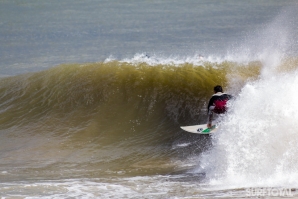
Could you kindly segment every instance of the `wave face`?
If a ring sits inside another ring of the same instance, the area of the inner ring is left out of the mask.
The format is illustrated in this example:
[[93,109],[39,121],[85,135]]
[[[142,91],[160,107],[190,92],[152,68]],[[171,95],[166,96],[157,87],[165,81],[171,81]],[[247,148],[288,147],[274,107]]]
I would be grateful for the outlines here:
[[166,172],[178,170],[184,167],[180,160],[186,160],[189,155],[199,153],[207,148],[211,141],[206,137],[195,137],[199,141],[194,141],[194,135],[183,133],[179,126],[206,122],[206,103],[211,95],[213,86],[219,83],[228,88],[227,77],[235,76],[233,84],[241,86],[247,79],[255,79],[259,73],[260,64],[256,62],[249,63],[245,66],[232,62],[212,63],[208,61],[195,65],[190,63],[170,64],[158,64],[153,66],[145,62],[134,63],[122,61],[109,61],[98,63],[61,65],[41,72],[25,74],[1,79],[0,97],[0,132],[1,140],[0,149],[2,170],[7,170],[7,164],[16,168],[38,168],[47,173],[55,172],[63,167],[74,169],[78,175],[78,169],[83,167],[82,172],[88,171],[98,173],[120,172],[127,173]]

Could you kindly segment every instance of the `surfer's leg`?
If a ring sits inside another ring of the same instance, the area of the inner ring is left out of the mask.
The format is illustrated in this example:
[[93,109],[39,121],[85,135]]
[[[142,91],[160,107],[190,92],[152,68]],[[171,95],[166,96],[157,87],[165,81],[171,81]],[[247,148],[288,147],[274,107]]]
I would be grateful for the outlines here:
[[207,126],[208,128],[212,126],[213,115],[213,111],[215,107],[216,106],[210,106],[209,109],[207,122]]

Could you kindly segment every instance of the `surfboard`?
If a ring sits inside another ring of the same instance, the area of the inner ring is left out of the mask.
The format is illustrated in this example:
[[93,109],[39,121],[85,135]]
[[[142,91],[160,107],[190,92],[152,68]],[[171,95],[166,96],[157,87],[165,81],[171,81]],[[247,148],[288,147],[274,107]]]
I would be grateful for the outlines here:
[[213,133],[217,130],[217,126],[215,125],[214,124],[211,128],[207,128],[207,124],[201,124],[201,125],[185,126],[181,126],[180,128],[186,131],[191,133],[202,134],[208,134]]

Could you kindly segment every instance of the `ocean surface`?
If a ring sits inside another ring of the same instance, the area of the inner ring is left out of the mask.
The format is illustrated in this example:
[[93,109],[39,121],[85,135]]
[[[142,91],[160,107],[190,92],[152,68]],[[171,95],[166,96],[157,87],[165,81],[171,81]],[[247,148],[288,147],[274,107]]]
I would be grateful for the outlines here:
[[[149,1],[67,0],[62,1],[12,0],[0,0],[0,198],[167,198],[171,199],[222,198],[298,198],[298,103],[298,2],[289,0],[253,0],[249,1],[229,0],[224,1],[208,0],[153,0]],[[229,112],[220,119],[218,132],[210,135],[200,135],[184,132],[179,126],[200,124],[206,122],[207,103],[216,84],[222,85],[226,93],[235,96],[229,105]]]

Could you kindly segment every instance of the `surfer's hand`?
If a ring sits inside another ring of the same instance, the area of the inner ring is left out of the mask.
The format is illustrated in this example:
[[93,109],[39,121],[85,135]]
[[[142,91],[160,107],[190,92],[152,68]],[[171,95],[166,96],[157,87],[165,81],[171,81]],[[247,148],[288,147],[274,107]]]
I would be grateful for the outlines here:
[[207,125],[207,128],[211,128],[212,126],[211,122],[210,124],[209,122]]

